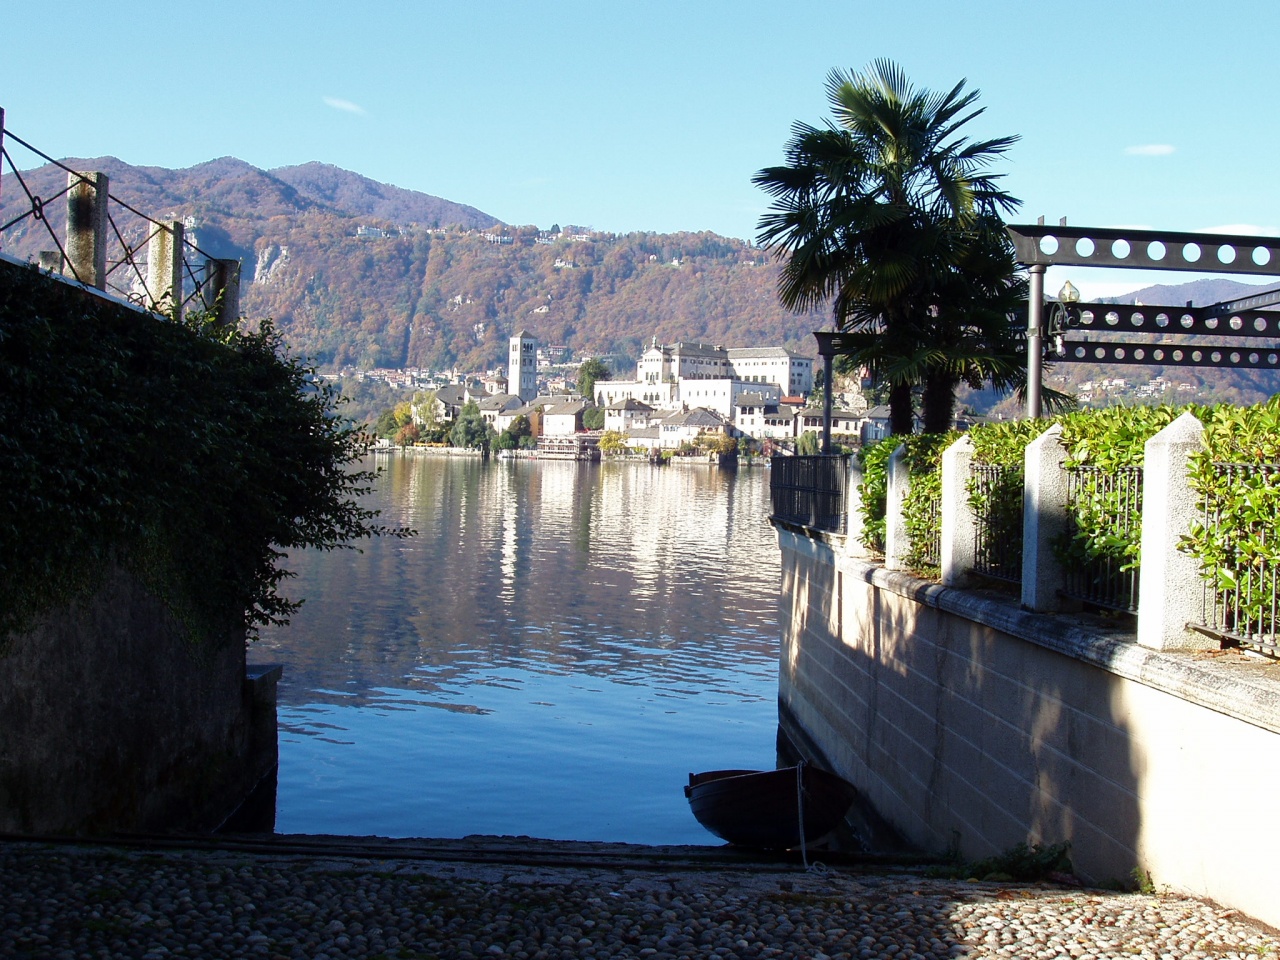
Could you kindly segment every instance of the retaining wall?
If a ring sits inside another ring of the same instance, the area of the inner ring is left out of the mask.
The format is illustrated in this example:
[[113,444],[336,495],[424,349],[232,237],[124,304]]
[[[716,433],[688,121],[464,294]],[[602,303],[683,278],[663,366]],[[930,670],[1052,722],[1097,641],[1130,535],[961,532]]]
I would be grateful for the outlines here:
[[780,712],[795,741],[811,743],[835,771],[857,785],[877,814],[912,844],[977,860],[1020,843],[1069,841],[1076,872],[1092,881],[1131,880],[1135,870],[1170,888],[1220,901],[1280,927],[1280,906],[1272,887],[1280,872],[1280,835],[1269,828],[1269,815],[1280,790],[1280,666],[1234,653],[1168,653],[1141,647],[1128,635],[1075,615],[1028,613],[1012,598],[948,588],[850,556],[840,536],[820,534],[775,521],[782,554]]
[[233,636],[213,650],[183,641],[162,606],[122,570],[112,569],[94,596],[48,618],[34,630],[8,639],[0,654],[0,833],[67,833],[96,834],[172,830],[204,831],[217,827],[276,765],[275,684],[280,668],[246,668],[243,639]]

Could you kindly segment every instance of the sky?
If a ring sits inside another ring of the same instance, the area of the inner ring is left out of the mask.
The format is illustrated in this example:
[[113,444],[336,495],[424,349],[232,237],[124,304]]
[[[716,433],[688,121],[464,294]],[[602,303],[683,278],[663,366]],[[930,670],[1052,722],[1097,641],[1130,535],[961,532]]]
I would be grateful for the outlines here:
[[[580,225],[604,231],[709,231],[750,241],[769,202],[750,177],[781,161],[793,122],[820,124],[830,116],[824,84],[830,70],[861,71],[879,57],[895,60],[918,87],[944,91],[964,79],[986,111],[966,128],[975,137],[1017,135],[1021,139],[995,168],[1022,206],[1011,221],[1162,229],[1280,235],[1280,124],[1274,123],[1280,89],[1279,0],[1222,0],[1212,5],[1145,0],[897,1],[603,0],[440,2],[435,0],[143,2],[139,0],[48,0],[0,5],[0,103],[7,128],[53,157],[113,155],[131,164],[178,168],[229,155],[265,169],[317,160],[478,208],[509,224]],[[1045,287],[1052,294],[1068,276],[1089,300],[1193,275],[1052,267]],[[15,148],[20,168],[35,161]]]

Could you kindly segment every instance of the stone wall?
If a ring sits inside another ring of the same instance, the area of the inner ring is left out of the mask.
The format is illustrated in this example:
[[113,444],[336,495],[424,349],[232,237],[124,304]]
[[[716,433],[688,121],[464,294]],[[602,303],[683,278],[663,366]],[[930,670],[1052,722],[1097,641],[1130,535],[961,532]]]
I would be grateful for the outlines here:
[[1280,905],[1270,888],[1280,856],[1280,837],[1268,827],[1268,814],[1280,788],[1280,689],[1273,665],[1232,653],[1160,653],[1076,615],[1028,613],[1014,599],[945,587],[847,555],[843,539],[776,524],[782,553],[780,706],[784,725],[860,789],[876,812],[907,840],[924,849],[977,860],[1020,843],[1069,841],[1076,872],[1095,881],[1131,881],[1135,869],[1174,889],[1214,899],[1280,926]]
[[0,832],[94,834],[170,830],[210,830],[221,824],[262,777],[273,773],[276,765],[274,682],[280,671],[254,671],[247,680],[243,640],[233,636],[216,649],[197,648],[181,639],[162,606],[117,568],[108,573],[96,594],[0,646]]

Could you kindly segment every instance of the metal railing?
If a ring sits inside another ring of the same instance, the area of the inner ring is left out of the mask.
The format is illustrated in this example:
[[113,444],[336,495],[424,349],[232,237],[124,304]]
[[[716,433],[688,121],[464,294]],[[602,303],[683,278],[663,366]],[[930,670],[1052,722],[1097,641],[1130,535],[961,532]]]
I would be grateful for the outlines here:
[[[164,223],[143,213],[107,190],[105,198],[106,230],[100,240],[106,245],[104,276],[87,276],[71,251],[70,207],[77,205],[77,196],[87,192],[93,203],[100,203],[95,175],[74,170],[13,133],[4,123],[4,111],[0,108],[0,175],[7,174],[7,189],[0,193],[0,243],[27,248],[27,257],[52,273],[62,273],[81,283],[114,294],[146,310],[177,316],[189,307],[214,312],[226,282],[225,263],[187,239],[181,224]],[[167,289],[157,280],[150,252],[155,240],[166,233],[180,265],[178,282]],[[23,170],[10,149],[16,145],[46,163],[42,166]],[[49,166],[66,173],[65,184],[48,182]]]
[[[1068,470],[1068,519],[1069,535],[1074,536],[1081,516],[1091,513],[1113,518],[1118,529],[1136,535],[1141,526],[1143,469],[1139,467],[1104,468],[1080,466]],[[1101,608],[1134,614],[1138,611],[1139,568],[1120,553],[1103,550],[1077,564],[1071,564],[1066,572],[1064,595]]]
[[1020,584],[1022,579],[1023,537],[1023,466],[1007,466],[975,463],[971,465],[971,503],[974,507],[974,572],[993,579]]
[[[1275,526],[1273,513],[1241,525],[1237,522],[1226,524],[1221,502],[1206,502],[1203,522],[1209,537],[1221,546],[1221,561],[1206,565],[1205,572],[1209,574],[1204,593],[1203,625],[1210,632],[1235,644],[1255,648],[1272,655],[1280,655],[1280,644],[1277,637],[1277,595],[1280,566],[1280,533]],[[1247,487],[1259,490],[1257,501],[1267,500],[1273,505],[1280,500],[1280,464],[1215,463],[1213,467],[1218,486],[1229,490]]]
[[774,456],[770,461],[770,487],[773,518],[817,530],[839,533],[847,533],[847,511],[848,457],[844,455],[824,456]]

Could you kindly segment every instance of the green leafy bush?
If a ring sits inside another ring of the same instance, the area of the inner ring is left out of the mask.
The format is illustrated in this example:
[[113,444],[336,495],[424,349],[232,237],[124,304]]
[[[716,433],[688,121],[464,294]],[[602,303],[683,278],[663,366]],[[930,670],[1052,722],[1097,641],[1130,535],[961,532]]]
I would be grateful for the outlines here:
[[1066,468],[1095,467],[1099,472],[1078,474],[1072,514],[1074,530],[1055,545],[1060,559],[1068,567],[1091,563],[1102,558],[1114,559],[1122,570],[1136,569],[1140,561],[1141,531],[1141,500],[1125,485],[1108,482],[1126,468],[1142,468],[1145,443],[1187,409],[1167,405],[1151,406],[1144,405],[1075,412],[1061,417],[1063,443],[1067,450]]
[[882,553],[885,547],[888,469],[889,458],[899,446],[905,446],[907,467],[911,482],[903,508],[909,544],[905,561],[911,569],[936,573],[936,565],[931,562],[931,541],[936,541],[938,528],[936,510],[940,497],[940,455],[960,434],[947,433],[888,437],[862,448],[858,455],[864,473],[860,489],[864,546]]
[[353,468],[366,448],[362,437],[335,412],[336,393],[313,380],[311,369],[287,355],[279,335],[268,321],[255,332],[215,328],[199,318],[179,325],[94,297],[28,269],[0,264],[0,425],[0,476],[5,494],[0,504],[0,637],[28,627],[41,615],[93,590],[109,564],[123,564],[163,601],[191,638],[216,642],[269,623],[284,623],[299,604],[281,596],[276,589],[289,574],[277,564],[287,550],[305,547],[333,549],[387,530],[355,498],[366,491],[373,474]]
[[[1213,518],[1213,523],[1195,522],[1179,547],[1201,560],[1203,576],[1220,595],[1237,592],[1239,606],[1228,605],[1226,628],[1239,633],[1274,632],[1276,626],[1268,621],[1275,602],[1271,573],[1280,567],[1280,538],[1276,534],[1280,512],[1280,473],[1259,467],[1280,464],[1280,395],[1254,407],[1239,407],[1223,405],[1196,411],[1204,427],[1205,450],[1189,458],[1189,481],[1203,513]],[[1223,464],[1237,464],[1241,469],[1225,470]]]
[[[988,483],[980,483],[978,477],[972,475],[967,482],[968,502],[978,522],[983,524],[988,532],[989,555],[983,558],[990,571],[1015,578],[1021,567],[1021,550],[1023,531],[1023,500],[1025,447],[1051,426],[1052,421],[1037,419],[976,425],[969,433],[974,449],[973,464],[1001,468],[999,473]],[[1004,558],[1008,558],[1009,568],[1003,570]]]
[[903,561],[909,569],[931,576],[938,576],[938,542],[940,538],[941,468],[941,455],[961,436],[957,431],[938,434],[918,434],[900,438],[905,448],[905,459],[910,482],[903,504],[903,523],[907,537],[907,548]]
[[887,478],[888,460],[901,441],[899,437],[887,437],[861,448],[857,454],[863,478],[859,488],[863,546],[881,553],[885,550],[885,520],[887,505]]

